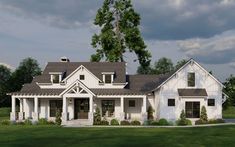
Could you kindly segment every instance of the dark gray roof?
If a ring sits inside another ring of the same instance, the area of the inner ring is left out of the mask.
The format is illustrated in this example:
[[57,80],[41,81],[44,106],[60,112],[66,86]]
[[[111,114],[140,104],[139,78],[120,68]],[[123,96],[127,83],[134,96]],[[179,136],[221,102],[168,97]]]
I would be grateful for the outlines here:
[[42,75],[35,78],[38,83],[49,83],[50,81],[50,77],[49,73],[52,72],[63,72],[65,73],[64,78],[71,74],[74,71],[80,66],[82,65],[95,75],[95,76],[101,80],[102,80],[102,72],[115,72],[114,83],[125,83],[126,81],[126,71],[125,62],[49,62],[45,68]]
[[191,89],[178,89],[178,92],[179,96],[184,96],[182,97],[190,96],[188,97],[192,96],[195,97],[199,96],[200,97],[204,97],[208,96],[206,90],[207,89],[197,89],[193,88]]
[[99,95],[142,95],[146,94],[144,92],[136,91],[129,89],[90,89],[94,94]]

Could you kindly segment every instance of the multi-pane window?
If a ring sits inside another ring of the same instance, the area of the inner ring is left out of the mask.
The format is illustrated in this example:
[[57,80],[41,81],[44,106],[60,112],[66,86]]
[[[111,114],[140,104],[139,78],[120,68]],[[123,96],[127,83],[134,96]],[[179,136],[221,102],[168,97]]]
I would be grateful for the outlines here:
[[60,81],[60,75],[58,74],[54,74],[56,75],[52,75],[52,83],[59,83]]
[[106,74],[105,77],[105,83],[111,83],[112,81],[112,75],[110,74]]
[[175,99],[168,99],[168,106],[175,106]]
[[135,100],[129,100],[129,107],[135,107]]
[[115,109],[115,101],[113,100],[102,100],[102,116],[112,117]]
[[215,99],[208,99],[208,106],[215,106]]
[[195,73],[188,73],[188,87],[195,87]]
[[49,101],[50,105],[50,117],[55,117],[56,116],[56,112],[59,111],[61,114],[62,110],[62,100],[51,100]]
[[80,75],[80,79],[79,77],[80,80],[85,80],[85,75]]
[[200,102],[186,102],[185,106],[186,116],[188,118],[199,118],[200,116]]

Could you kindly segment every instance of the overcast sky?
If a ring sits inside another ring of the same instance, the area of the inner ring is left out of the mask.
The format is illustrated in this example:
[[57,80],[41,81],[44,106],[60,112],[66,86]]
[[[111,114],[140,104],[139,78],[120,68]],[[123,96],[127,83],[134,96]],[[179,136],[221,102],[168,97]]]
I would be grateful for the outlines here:
[[[152,62],[156,61],[161,57],[166,57],[170,58],[175,62],[182,59],[194,58],[208,70],[212,70],[219,79],[223,81],[231,74],[235,74],[235,0],[132,0],[133,4],[136,11],[140,14],[142,19],[140,28],[148,50],[152,52]],[[95,51],[91,46],[91,36],[99,29],[93,25],[93,20],[96,14],[97,9],[102,5],[103,0],[0,0],[0,62],[16,68],[20,61],[27,57],[32,57],[38,60],[43,69],[48,61],[59,61],[60,56],[65,56],[69,57],[71,61],[89,61],[90,57]],[[137,64],[132,61],[137,57],[127,54],[125,59],[128,63],[128,73],[135,73]]]

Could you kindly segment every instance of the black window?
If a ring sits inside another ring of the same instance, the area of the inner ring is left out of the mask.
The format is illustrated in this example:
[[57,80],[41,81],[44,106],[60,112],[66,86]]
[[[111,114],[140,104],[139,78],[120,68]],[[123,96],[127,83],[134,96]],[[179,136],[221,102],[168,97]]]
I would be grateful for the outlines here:
[[49,101],[50,105],[50,117],[55,117],[56,115],[56,113],[57,111],[62,112],[62,100],[51,100]]
[[114,115],[113,114],[115,109],[115,101],[113,100],[102,100],[102,116],[106,116],[110,117]]
[[175,106],[175,99],[168,99],[168,106]]
[[111,83],[111,75],[107,74],[109,75],[105,75],[105,83]]
[[135,100],[129,100],[129,107],[135,107]]
[[59,79],[59,74],[54,74],[56,75],[52,75],[52,82],[55,83],[59,83],[60,82]]
[[85,80],[85,75],[80,75],[80,80]]
[[188,73],[188,87],[195,87],[195,73]]
[[208,99],[208,106],[215,106],[215,99]]
[[185,108],[186,112],[186,117],[189,118],[199,118],[200,116],[200,102],[186,102]]

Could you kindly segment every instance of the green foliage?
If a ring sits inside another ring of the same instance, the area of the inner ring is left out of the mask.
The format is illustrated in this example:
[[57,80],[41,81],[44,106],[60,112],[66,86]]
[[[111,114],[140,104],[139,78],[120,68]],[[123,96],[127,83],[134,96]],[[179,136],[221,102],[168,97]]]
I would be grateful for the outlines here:
[[102,120],[100,123],[100,125],[109,125],[109,122],[106,120]]
[[158,121],[153,121],[149,124],[154,126],[157,125],[158,125]]
[[2,125],[10,125],[12,123],[8,120],[2,120],[0,123]]
[[37,125],[48,125],[48,123],[47,119],[44,118],[40,118],[37,123]]
[[136,126],[142,125],[141,124],[141,122],[136,120],[133,121],[132,120],[130,124]]
[[32,125],[32,121],[28,119],[27,119],[24,121],[25,125]]
[[56,111],[56,115],[55,124],[57,125],[61,125],[62,122],[61,117],[61,113],[59,109]]
[[164,58],[160,58],[156,63],[155,61],[153,73],[156,74],[164,74],[174,71],[174,67],[172,62],[171,59],[170,59],[163,57]]
[[10,92],[9,89],[10,86],[9,81],[11,76],[11,72],[10,69],[2,65],[0,65],[0,107],[7,106],[11,105],[10,104],[10,97],[6,95],[6,93]]
[[15,125],[25,125],[25,122],[21,121],[17,122],[16,121]]
[[225,88],[223,89],[223,93],[224,91],[228,96],[229,97],[225,102],[223,105],[223,109],[227,109],[229,105],[230,106],[234,106],[235,104],[235,79],[234,75],[229,75],[231,76],[227,79],[226,80],[225,84],[224,82]]
[[130,122],[126,120],[124,120],[120,122],[120,125],[130,125]]
[[181,67],[187,63],[187,60],[183,59],[179,61],[178,61],[175,66],[174,69],[177,70],[181,68]]
[[223,107],[223,118],[227,118],[225,119],[231,118],[229,119],[234,118],[235,118],[235,107],[234,106],[230,106],[225,109]]
[[202,106],[200,116],[200,120],[204,122],[207,122],[208,121],[207,112],[205,106]]
[[96,49],[96,54],[91,55],[91,61],[99,62],[100,60],[105,59],[106,61],[115,62],[119,61],[124,62],[123,55],[126,51],[133,52],[137,55],[138,60],[140,64],[143,68],[148,67],[150,63],[151,53],[145,50],[146,46],[141,36],[140,31],[138,27],[140,24],[140,16],[134,10],[130,0],[104,0],[102,8],[98,9],[96,17],[93,23],[101,28],[100,34],[93,34],[92,41],[91,45]]
[[95,113],[94,114],[94,125],[99,125],[101,121],[101,115],[100,110],[97,106]]
[[182,110],[180,115],[180,119],[176,121],[176,124],[180,126],[192,125],[192,122],[188,119],[186,119],[185,111],[183,110]]
[[147,116],[148,120],[153,120],[154,117],[153,116],[154,110],[151,105],[150,107],[149,105],[147,112]]
[[222,119],[211,119],[207,122],[210,124],[216,124],[220,123],[224,123],[226,122]]
[[112,119],[110,123],[112,125],[119,125],[119,123],[117,119]]
[[158,125],[163,126],[168,126],[169,124],[167,120],[163,118],[162,118],[158,121]]

